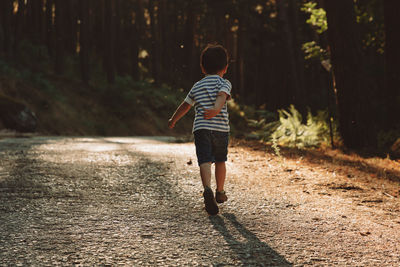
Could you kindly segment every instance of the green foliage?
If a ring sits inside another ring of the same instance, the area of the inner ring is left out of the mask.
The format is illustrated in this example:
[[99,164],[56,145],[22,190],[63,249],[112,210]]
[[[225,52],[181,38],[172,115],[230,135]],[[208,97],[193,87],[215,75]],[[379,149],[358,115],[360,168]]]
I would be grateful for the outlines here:
[[27,71],[23,72],[22,75],[26,77],[25,80],[30,80],[34,86],[38,88],[38,89],[48,93],[56,93],[56,91],[54,85],[48,80],[45,77],[42,73],[34,73]]
[[16,70],[7,63],[7,62],[0,59],[0,73],[9,76],[14,76],[18,74],[18,71]]
[[311,25],[316,29],[317,33],[321,34],[327,30],[328,28],[326,14],[325,10],[321,8],[316,8],[317,4],[318,3],[310,2],[306,2],[301,9],[303,11],[311,15],[310,16],[310,17],[306,22]]
[[271,147],[272,147],[277,157],[278,156],[280,159],[281,157],[280,148],[279,148],[277,140],[274,136],[272,139],[272,143]]
[[259,110],[255,112],[257,117],[255,118],[257,119],[248,119],[248,125],[251,127],[255,129],[250,135],[247,136],[250,138],[255,138],[260,139],[263,141],[269,141],[271,140],[271,136],[275,130],[279,127],[280,124],[278,120],[277,122],[278,117],[277,114],[267,110]]
[[[324,33],[327,29],[327,22],[326,13],[324,9],[320,8],[316,8],[317,3],[311,2],[306,2],[301,9],[303,11],[310,14],[310,18],[306,22],[313,27],[318,34]],[[318,59],[321,63],[325,62],[326,63],[329,58],[329,54],[327,50],[318,45],[316,41],[311,41],[303,44],[302,49],[305,54],[305,59]],[[326,66],[323,64],[325,68],[329,70],[331,66]]]
[[18,54],[17,56],[18,60],[18,64],[26,68],[31,69],[35,71],[45,71],[51,68],[52,62],[47,50],[46,46],[42,45],[36,45],[27,40],[23,40],[18,46]]
[[363,47],[365,49],[370,49],[374,51],[379,55],[383,55],[384,51],[385,41],[384,16],[382,1],[376,0],[370,1],[356,1],[355,6],[356,19],[359,26],[360,33],[362,37]]
[[33,73],[28,70],[26,70],[22,72],[21,75],[24,80],[31,81],[34,86],[43,91],[47,93],[52,93],[50,94],[56,93],[56,90],[53,84],[41,73]]
[[251,119],[258,118],[259,116],[258,111],[252,106],[245,105],[243,104],[239,104],[233,100],[229,100],[228,103],[229,117],[231,124],[231,133],[234,137],[235,136],[243,137],[244,135],[248,130],[248,121],[251,117]]
[[311,111],[308,111],[306,123],[304,125],[302,116],[292,104],[288,111],[283,109],[278,110],[279,117],[279,121],[267,122],[263,119],[258,121],[254,120],[249,121],[249,126],[256,128],[257,130],[253,132],[257,137],[264,141],[269,141],[277,147],[277,145],[300,148],[309,147],[317,147],[323,143],[327,143],[330,137],[328,119],[328,113],[325,111],[318,111],[316,116],[312,115]]
[[326,59],[330,57],[329,56],[326,50],[320,47],[315,41],[310,41],[312,42],[307,42],[302,45],[302,49],[306,55],[305,58],[306,59],[311,59],[315,58],[320,60],[321,62]]
[[6,62],[0,59],[0,71],[1,73],[6,75],[10,78],[12,78],[18,80],[22,80],[28,82],[40,90],[47,93],[52,94],[56,93],[56,91],[54,85],[47,79],[43,73],[37,72],[33,72],[30,70],[26,68],[22,69],[17,69],[12,66]]
[[141,82],[135,81],[129,76],[117,76],[114,84],[99,88],[101,90],[104,106],[113,114],[122,119],[127,119],[138,116],[154,116],[163,117],[171,115],[184,96],[183,90],[180,90],[165,86],[156,87],[150,83],[142,81]]

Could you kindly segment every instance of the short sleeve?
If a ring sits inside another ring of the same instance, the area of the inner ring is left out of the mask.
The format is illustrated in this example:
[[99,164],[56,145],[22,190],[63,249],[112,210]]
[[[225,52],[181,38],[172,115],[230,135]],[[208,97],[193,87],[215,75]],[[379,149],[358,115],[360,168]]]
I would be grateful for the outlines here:
[[190,105],[193,106],[195,103],[194,96],[192,90],[190,90],[184,101]]
[[227,100],[230,100],[231,98],[231,92],[232,86],[229,80],[225,79],[222,82],[222,84],[218,92],[224,92],[228,95]]

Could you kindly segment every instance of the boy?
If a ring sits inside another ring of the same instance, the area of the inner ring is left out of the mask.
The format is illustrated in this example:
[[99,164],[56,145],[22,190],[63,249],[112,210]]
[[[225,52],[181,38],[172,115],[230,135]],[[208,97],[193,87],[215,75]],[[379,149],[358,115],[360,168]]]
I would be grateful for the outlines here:
[[[195,140],[196,153],[200,170],[200,174],[204,190],[203,194],[206,211],[211,215],[215,215],[220,211],[216,202],[222,203],[228,200],[224,190],[224,185],[226,174],[226,169],[225,162],[227,159],[227,150],[229,138],[229,122],[226,101],[231,98],[231,83],[222,77],[227,72],[228,64],[228,57],[226,49],[220,45],[208,45],[202,52],[200,58],[200,63],[201,69],[205,77],[196,83],[194,85],[183,102],[182,102],[168,122],[169,128],[174,128],[176,122],[186,114],[190,110],[191,106],[195,106],[195,117],[193,127],[193,132]],[[215,199],[211,186],[211,164],[215,162],[215,174],[217,187]]]

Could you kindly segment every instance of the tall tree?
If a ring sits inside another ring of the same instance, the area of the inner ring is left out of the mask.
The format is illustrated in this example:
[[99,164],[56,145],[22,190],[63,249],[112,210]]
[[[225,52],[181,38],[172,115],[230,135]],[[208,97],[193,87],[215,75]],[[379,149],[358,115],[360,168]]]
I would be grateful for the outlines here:
[[386,106],[387,112],[385,119],[385,128],[388,129],[392,128],[396,123],[399,124],[399,120],[398,117],[400,113],[400,92],[399,88],[400,84],[400,69],[399,65],[400,59],[400,36],[398,31],[399,19],[400,1],[396,0],[384,0],[384,12],[385,34],[386,38],[385,43],[385,85],[383,97],[387,102]]
[[246,54],[247,48],[246,43],[247,45],[248,27],[248,23],[249,19],[248,12],[249,7],[247,2],[243,0],[239,2],[238,9],[238,27],[237,40],[238,42],[237,46],[238,51],[237,56],[238,54],[236,65],[237,65],[236,78],[237,94],[244,98],[246,94],[245,79]]
[[112,84],[115,80],[115,57],[114,53],[115,49],[115,19],[116,15],[115,10],[115,0],[105,0],[105,10],[104,37],[105,47],[104,56],[105,58],[104,63],[108,82]]
[[43,28],[43,4],[44,4],[43,0],[30,0],[26,3],[28,4],[27,12],[28,20],[28,24],[29,22],[27,29],[29,32],[30,37],[31,41],[35,44],[37,44],[41,43],[43,36],[44,33]]
[[132,32],[131,33],[131,51],[132,73],[132,77],[135,79],[139,79],[139,47],[142,42],[142,39],[144,36],[145,23],[143,13],[144,15],[142,0],[137,0],[136,2],[135,0],[134,13],[134,24],[131,28]]
[[55,71],[57,74],[61,74],[64,72],[65,40],[64,22],[65,22],[63,8],[66,1],[62,0],[55,0]]
[[80,45],[80,56],[81,70],[81,74],[83,82],[87,84],[89,81],[89,50],[90,28],[90,5],[91,1],[89,0],[79,1],[80,9],[80,33],[79,37]]
[[[46,10],[45,14],[46,34],[46,43],[48,52],[50,56],[53,56],[54,52],[54,33],[53,14],[54,0],[46,0]],[[24,0],[19,0],[20,2],[24,2]]]
[[286,66],[288,83],[289,88],[287,88],[287,95],[292,102],[296,103],[298,99],[296,99],[300,94],[297,89],[300,88],[299,70],[298,68],[296,54],[295,52],[297,48],[295,45],[295,30],[291,26],[290,18],[289,14],[290,10],[291,1],[287,0],[281,0],[277,1],[278,13],[282,27],[282,40],[285,44],[285,51],[284,56],[287,63],[287,68]]
[[[118,74],[122,75],[125,71],[123,62],[125,38],[123,30],[124,30],[124,25],[125,21],[124,20],[123,10],[122,4],[123,4],[121,0],[115,0],[115,46],[114,44],[115,50],[114,54],[115,56],[115,63],[116,69]],[[127,3],[126,0],[125,3]]]
[[1,3],[1,14],[3,33],[3,49],[4,53],[7,57],[12,55],[11,54],[12,37],[11,34],[11,25],[13,10],[13,1],[11,0],[2,0],[4,1],[0,1]]
[[331,51],[331,56],[336,86],[339,117],[339,130],[342,136],[344,143],[348,148],[359,149],[367,147],[372,147],[376,145],[376,139],[374,121],[374,113],[371,104],[371,100],[369,96],[372,92],[371,83],[368,83],[363,55],[361,49],[361,41],[357,27],[353,1],[345,0],[325,0],[324,4],[327,12],[328,30],[328,38]]
[[157,16],[157,10],[156,8],[157,4],[157,0],[149,0],[149,8],[151,27],[151,51],[150,55],[151,63],[151,68],[154,81],[157,84],[159,81],[159,65],[158,61],[159,55],[159,50],[158,46],[159,44],[158,40],[157,21],[156,22]]
[[92,36],[93,42],[92,40],[93,47],[92,47],[96,55],[98,55],[101,60],[102,58],[103,64],[103,68],[105,71],[105,14],[105,0],[96,0],[98,1],[93,1],[93,8],[92,21],[93,19],[92,28]]
[[64,1],[63,8],[63,13],[64,20],[63,24],[65,37],[65,50],[69,52],[68,53],[73,55],[77,53],[77,39],[78,25],[77,21],[78,21],[77,17],[79,12],[79,6],[78,6],[76,1],[74,0],[67,0],[69,1]]
[[15,58],[17,58],[19,54],[18,53],[18,48],[20,41],[22,38],[22,32],[23,28],[25,25],[25,14],[24,16],[25,10],[25,5],[24,0],[18,0],[18,9],[15,18],[14,36],[13,49],[13,53]]
[[168,19],[168,14],[170,11],[168,8],[168,0],[160,0],[158,8],[158,27],[160,43],[162,43],[159,50],[160,54],[159,63],[161,66],[160,78],[164,81],[169,83],[172,79],[170,60],[172,56],[170,52],[173,45],[171,36],[171,28],[173,27]]
[[198,62],[194,58],[195,50],[194,52],[195,46],[194,41],[196,25],[196,16],[194,10],[194,6],[191,4],[189,4],[188,9],[186,15],[186,22],[184,36],[184,48],[185,64],[186,68],[185,73],[187,78],[191,81],[193,78],[194,74],[193,72],[194,68],[194,64]]

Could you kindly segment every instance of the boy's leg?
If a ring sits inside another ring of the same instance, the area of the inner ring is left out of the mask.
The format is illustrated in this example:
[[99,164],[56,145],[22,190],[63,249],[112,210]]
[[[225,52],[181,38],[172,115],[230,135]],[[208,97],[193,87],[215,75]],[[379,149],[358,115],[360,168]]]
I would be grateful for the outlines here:
[[221,203],[227,201],[227,197],[224,191],[224,186],[226,174],[226,167],[225,163],[227,160],[228,147],[229,139],[229,133],[221,132],[213,132],[213,151],[215,158],[215,172],[217,188],[216,191],[216,202]]
[[203,195],[204,199],[205,207],[206,211],[211,215],[215,215],[218,214],[219,210],[212,190],[210,186],[211,186],[211,162],[206,162],[208,163],[202,163],[200,166],[200,173],[204,189]]
[[211,162],[205,162],[207,163],[202,163],[200,166],[200,173],[203,186],[204,187],[211,187]]
[[215,174],[217,187],[217,191],[219,192],[224,191],[224,184],[226,176],[226,167],[225,162],[216,162],[215,165]]
[[218,203],[222,203],[228,200],[228,199],[224,190],[224,184],[226,176],[226,167],[225,162],[216,162],[215,169],[215,173],[217,186],[216,193],[216,202]]
[[213,161],[210,135],[210,131],[206,130],[198,130],[194,132],[194,136],[196,149],[196,153],[200,169],[200,173],[202,182],[204,187],[208,186],[209,188],[211,185],[211,162]]
[[200,174],[204,190],[203,194],[205,206],[206,211],[211,215],[216,215],[219,211],[213,192],[211,189],[211,162],[214,161],[211,144],[210,131],[206,130],[199,130],[194,132],[196,149],[196,153],[199,164],[200,170]]

